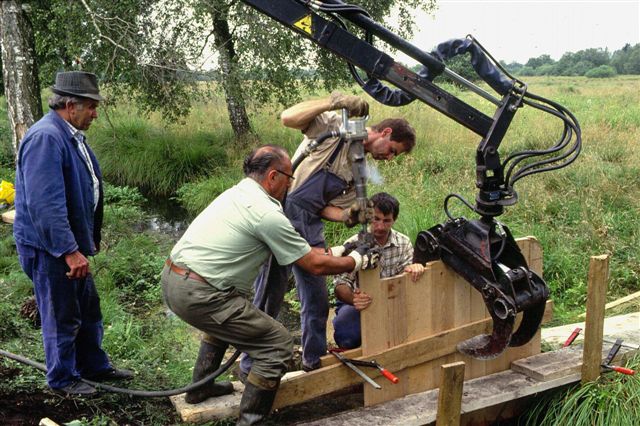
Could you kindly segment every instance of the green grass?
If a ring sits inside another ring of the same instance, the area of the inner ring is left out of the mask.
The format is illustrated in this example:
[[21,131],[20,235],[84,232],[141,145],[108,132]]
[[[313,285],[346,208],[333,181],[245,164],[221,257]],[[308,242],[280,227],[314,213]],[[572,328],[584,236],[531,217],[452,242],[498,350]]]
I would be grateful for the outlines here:
[[159,196],[169,196],[184,184],[209,174],[227,163],[226,147],[231,145],[232,133],[224,134],[208,124],[204,119],[198,119],[197,114],[190,118],[189,125],[170,125],[153,116],[146,118],[140,116],[136,111],[126,107],[120,107],[104,113],[109,119],[100,120],[90,129],[89,136],[90,143],[99,158],[106,179],[116,184],[138,187],[145,192]]

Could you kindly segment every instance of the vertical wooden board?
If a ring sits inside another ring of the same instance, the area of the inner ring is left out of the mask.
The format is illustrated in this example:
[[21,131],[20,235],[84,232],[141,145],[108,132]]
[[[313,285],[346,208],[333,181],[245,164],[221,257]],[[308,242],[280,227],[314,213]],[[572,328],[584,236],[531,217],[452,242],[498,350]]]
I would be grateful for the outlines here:
[[438,406],[436,420],[436,426],[459,426],[460,422],[461,402],[462,398],[464,374],[465,366],[464,362],[458,362],[454,363],[444,364],[440,367],[441,373],[440,389],[438,397]]
[[[471,284],[467,283],[467,284],[470,289],[469,298],[470,302],[470,321],[475,321],[490,317],[485,305],[484,300],[480,292],[475,289]],[[477,360],[467,356],[460,354],[462,360],[466,363],[465,374],[467,379],[479,377],[486,375],[487,362],[485,361]]]
[[[419,318],[414,318],[408,312],[410,308],[407,303],[407,293],[414,293],[425,288],[410,286],[410,280],[408,276],[403,276],[399,278],[391,278],[380,280],[380,285],[385,292],[384,301],[386,305],[387,319],[390,324],[386,329],[386,335],[377,335],[375,343],[363,347],[363,355],[367,355],[405,343],[407,339],[407,322],[409,318],[419,321]],[[364,396],[365,406],[373,405],[382,402],[399,398],[407,394],[410,369],[394,373],[399,379],[399,383],[394,384],[383,378],[377,379],[378,384],[382,385],[382,389],[375,389],[365,383],[364,388]]]
[[436,284],[444,281],[445,267],[441,262],[429,262],[422,277],[414,284],[408,277],[406,283],[408,289],[406,296],[407,326],[407,341],[416,340],[432,333],[434,326],[431,315],[432,305],[436,297],[440,297]]
[[[438,261],[438,265],[443,271],[439,281],[432,283],[432,291],[436,297],[431,301],[430,310],[427,314],[431,317],[432,328],[424,331],[433,334],[452,328],[453,328],[453,304],[452,295],[454,286],[456,280],[461,279],[452,269]],[[438,361],[431,364],[430,370],[427,374],[427,382],[432,384],[433,387],[437,387],[439,382],[439,367],[443,363]],[[415,388],[413,392],[420,392],[420,388]],[[426,390],[427,388],[421,389]]]
[[359,271],[359,281],[361,290],[371,296],[373,301],[369,307],[361,312],[361,332],[363,353],[364,355],[364,348],[369,348],[369,353],[386,348],[381,342],[386,342],[386,338],[389,326],[386,297],[386,292],[380,282],[379,271],[377,268],[372,271]]
[[390,278],[381,281],[381,285],[385,288],[388,314],[388,319],[390,322],[389,332],[391,333],[387,336],[387,348],[396,346],[407,341],[407,321],[408,317],[406,303],[407,298],[406,293],[412,289],[409,285],[410,279],[406,276],[402,276],[398,278]]
[[605,309],[607,284],[609,273],[609,255],[591,256],[588,275],[587,303],[585,327],[582,373],[582,378],[581,382],[584,384],[598,378],[601,370],[602,356],[603,333]]

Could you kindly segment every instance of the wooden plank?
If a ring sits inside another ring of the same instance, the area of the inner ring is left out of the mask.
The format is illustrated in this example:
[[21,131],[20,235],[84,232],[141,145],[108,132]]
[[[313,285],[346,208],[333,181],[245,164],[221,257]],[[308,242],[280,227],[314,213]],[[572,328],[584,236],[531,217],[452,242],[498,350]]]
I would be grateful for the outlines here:
[[1,217],[3,222],[9,223],[12,224],[14,223],[15,215],[15,210],[12,210],[2,213]]
[[[481,333],[488,333],[492,327],[492,320],[489,318],[449,330],[411,342],[405,343],[383,351],[355,359],[369,360],[374,359],[390,371],[397,375],[407,369],[455,353],[458,342]],[[279,390],[274,403],[274,409],[297,404],[363,382],[361,378],[349,369],[339,364],[334,364],[293,378],[282,383]],[[543,322],[548,321],[551,317],[552,303],[548,301]],[[381,377],[378,371],[373,369],[366,369],[366,373],[375,380]],[[399,383],[394,385],[384,379],[376,381],[384,388],[401,385]]]
[[[384,388],[399,386],[406,377],[401,377],[402,370],[455,352],[455,345],[461,340],[491,330],[491,319],[486,319],[409,343],[402,344],[358,359],[374,359],[401,379],[399,384],[394,385],[387,381],[378,381]],[[353,372],[339,363],[307,373],[281,385],[274,404],[274,408],[300,403],[364,381]],[[366,369],[366,374],[375,379],[380,377],[379,371],[371,369]]]
[[438,396],[438,404],[436,422],[437,426],[460,426],[460,416],[465,366],[465,362],[457,362],[455,363],[442,365],[441,370],[441,379]]
[[582,384],[595,380],[600,375],[602,359],[601,355],[602,351],[604,319],[604,308],[606,301],[606,294],[609,269],[609,255],[591,256],[588,278],[587,303],[587,313],[585,327],[585,337],[582,372]]
[[[560,377],[580,373],[583,363],[583,347],[580,345],[576,345],[549,352],[514,361],[511,366],[512,370],[526,375],[538,381],[547,381],[554,380]],[[617,362],[621,362],[639,351],[624,346],[613,360]],[[603,348],[599,358],[602,359],[607,355],[609,348]]]
[[[635,301],[636,299],[640,299],[640,291],[631,294],[627,296],[620,298],[605,305],[605,311],[624,304]],[[579,315],[578,318],[584,319],[586,316],[586,312],[584,313]]]

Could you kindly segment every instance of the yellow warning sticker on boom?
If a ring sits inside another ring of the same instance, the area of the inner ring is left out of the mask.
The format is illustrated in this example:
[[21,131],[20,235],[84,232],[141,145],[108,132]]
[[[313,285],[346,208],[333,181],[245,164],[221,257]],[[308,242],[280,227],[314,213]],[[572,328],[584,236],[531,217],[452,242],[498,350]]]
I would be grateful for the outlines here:
[[307,15],[302,18],[293,24],[294,26],[295,27],[301,30],[310,35],[312,34],[312,19],[311,15]]

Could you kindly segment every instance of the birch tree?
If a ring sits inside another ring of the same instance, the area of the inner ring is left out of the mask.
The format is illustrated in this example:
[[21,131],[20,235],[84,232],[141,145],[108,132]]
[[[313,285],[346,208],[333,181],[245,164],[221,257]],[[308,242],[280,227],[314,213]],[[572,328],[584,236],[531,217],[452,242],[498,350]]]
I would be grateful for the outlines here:
[[2,54],[2,63],[3,81],[8,113],[12,134],[11,144],[14,154],[17,154],[18,145],[29,127],[42,116],[42,108],[38,75],[38,68],[35,55],[34,39],[31,23],[25,10],[26,5],[18,0],[2,0],[0,4],[0,43]]

